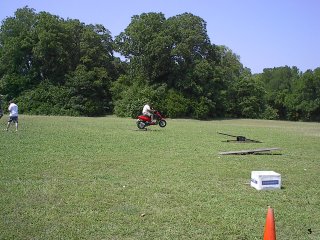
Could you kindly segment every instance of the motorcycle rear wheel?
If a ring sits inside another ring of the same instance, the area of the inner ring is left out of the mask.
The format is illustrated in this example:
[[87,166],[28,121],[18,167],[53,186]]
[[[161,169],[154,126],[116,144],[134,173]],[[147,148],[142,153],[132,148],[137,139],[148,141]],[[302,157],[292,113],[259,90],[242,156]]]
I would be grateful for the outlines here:
[[146,125],[143,121],[137,121],[137,127],[140,129],[144,129]]

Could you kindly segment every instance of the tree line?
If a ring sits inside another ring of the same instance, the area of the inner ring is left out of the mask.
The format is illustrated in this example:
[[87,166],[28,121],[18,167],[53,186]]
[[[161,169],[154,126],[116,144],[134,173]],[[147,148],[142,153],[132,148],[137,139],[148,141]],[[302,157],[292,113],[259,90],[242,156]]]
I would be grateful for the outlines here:
[[64,19],[46,12],[37,13],[31,7],[18,8],[13,17],[8,17],[2,21],[0,29],[0,91],[6,101],[13,99],[19,104],[20,112],[28,114],[84,116],[101,116],[109,114],[125,117],[134,117],[140,113],[144,102],[150,102],[166,116],[174,118],[183,117],[199,119],[226,118],[249,118],[320,121],[320,68],[303,72],[296,67],[285,66],[265,69],[259,74],[254,74],[240,62],[240,57],[226,46],[213,44],[207,34],[206,23],[203,19],[190,13],[184,13],[166,19],[164,14],[151,12],[133,16],[129,25],[118,35],[113,38],[109,30],[100,24],[87,25],[75,19]]

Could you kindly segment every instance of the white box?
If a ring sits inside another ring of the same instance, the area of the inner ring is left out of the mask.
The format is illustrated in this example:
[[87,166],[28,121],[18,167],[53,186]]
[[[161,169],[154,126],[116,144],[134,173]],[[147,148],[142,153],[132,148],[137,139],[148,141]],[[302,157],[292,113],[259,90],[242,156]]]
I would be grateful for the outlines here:
[[251,174],[251,186],[257,189],[257,190],[270,189],[281,189],[281,176],[280,174],[273,171],[252,171]]

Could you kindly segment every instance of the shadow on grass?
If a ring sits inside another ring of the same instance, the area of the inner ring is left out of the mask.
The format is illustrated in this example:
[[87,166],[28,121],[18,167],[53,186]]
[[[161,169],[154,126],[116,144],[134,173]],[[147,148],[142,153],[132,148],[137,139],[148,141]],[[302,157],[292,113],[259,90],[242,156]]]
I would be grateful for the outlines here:
[[283,155],[280,153],[251,153],[253,154],[248,154],[251,155]]
[[230,140],[225,140],[220,142],[235,143],[242,143],[240,144],[248,143],[263,143],[263,142],[256,140],[252,140],[248,141],[250,140],[244,141]]
[[133,129],[133,131],[143,132],[150,131],[163,131],[160,129],[150,129],[144,128],[146,129]]
[[228,154],[220,154],[223,155],[227,155],[231,156],[231,155],[235,156],[239,155],[238,156],[240,155],[242,156],[249,155],[256,155],[254,156],[259,155],[273,155],[277,156],[278,155],[283,155],[280,153],[257,153],[249,152],[247,153],[236,153],[230,154],[232,153]]

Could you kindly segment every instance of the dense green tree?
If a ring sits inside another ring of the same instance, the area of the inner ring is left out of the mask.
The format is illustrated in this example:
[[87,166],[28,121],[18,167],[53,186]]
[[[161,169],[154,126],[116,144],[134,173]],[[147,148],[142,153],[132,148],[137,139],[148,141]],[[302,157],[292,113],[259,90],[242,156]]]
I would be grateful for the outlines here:
[[[110,88],[112,81],[117,78],[119,73],[123,70],[123,66],[115,61],[113,54],[113,42],[109,31],[101,25],[86,25],[76,20],[66,20],[46,12],[35,13],[34,9],[26,7],[15,11],[15,17],[10,17],[4,20],[1,26],[0,33],[0,90],[2,94],[6,94],[7,98],[15,98],[27,100],[27,96],[31,96],[34,103],[44,101],[45,108],[33,103],[28,107],[21,107],[21,111],[46,114],[60,114],[51,110],[57,106],[61,107],[61,114],[88,115],[101,115],[112,111]],[[61,102],[47,100],[54,96],[45,95],[41,96],[46,88],[50,93],[57,92],[67,94],[69,101],[61,97]],[[32,106],[41,110],[29,108]],[[62,109],[72,109],[66,111]]]
[[115,44],[117,51],[130,61],[129,72],[132,76],[136,76],[141,75],[145,80],[147,84],[152,84],[160,81],[161,76],[168,74],[170,70],[169,62],[170,58],[169,52],[172,40],[171,41],[170,36],[166,36],[164,32],[165,27],[164,23],[166,19],[162,13],[144,13],[139,16],[135,14],[132,18],[131,22],[127,28],[115,38]]
[[185,117],[187,112],[189,112],[190,104],[191,103],[189,99],[185,98],[181,93],[172,89],[171,88],[167,94],[166,93],[165,104],[165,108],[166,112],[169,116],[174,118],[179,117]]
[[[119,83],[115,83],[115,89],[122,89],[127,92],[133,84],[140,86],[142,90],[146,84],[156,90],[159,86],[166,90],[163,97],[170,99],[162,102],[163,104],[162,109],[171,116],[191,116],[199,118],[214,116],[213,112],[218,91],[215,92],[214,87],[216,81],[214,74],[215,49],[211,44],[206,31],[206,23],[200,18],[189,13],[179,15],[166,19],[162,13],[149,13],[133,17],[131,22],[127,28],[115,38],[115,43],[118,51],[126,57],[129,62],[126,76],[119,79]],[[190,106],[178,114],[174,113],[171,106],[175,104],[177,99],[184,99],[190,101]],[[138,91],[137,94],[142,95]],[[174,102],[167,102],[170,100]]]
[[186,13],[169,18],[166,24],[165,34],[169,36],[173,40],[170,51],[171,68],[172,73],[169,79],[169,85],[182,92],[192,94],[194,89],[200,87],[193,77],[193,71],[197,62],[199,65],[201,61],[206,59],[208,53],[208,49],[211,46],[209,38],[207,34],[206,26],[206,22],[201,18],[189,13]]
[[71,105],[69,105],[69,91],[66,87],[62,86],[57,86],[46,80],[40,83],[37,87],[29,90],[24,91],[22,95],[16,97],[16,101],[19,105],[19,112],[26,112],[30,114],[43,115],[67,115],[80,116],[79,112]]
[[68,55],[67,50],[64,46],[64,43],[67,42],[65,31],[61,23],[61,20],[57,17],[45,12],[42,12],[37,15],[37,20],[34,33],[35,43],[32,49],[33,63],[34,68],[36,69],[39,75],[41,80],[47,79],[53,82],[64,82],[64,76],[67,71],[68,64],[67,63],[67,59]]
[[[295,67],[281,67],[264,69],[263,73],[252,75],[249,69],[245,68],[240,61],[240,57],[226,46],[212,44],[207,34],[206,23],[203,19],[190,13],[184,13],[166,19],[163,13],[145,13],[133,16],[129,25],[113,40],[109,31],[101,24],[87,25],[75,19],[64,19],[46,12],[36,13],[34,9],[24,7],[16,11],[14,17],[9,17],[4,20],[0,28],[0,92],[5,95],[5,101],[14,98],[18,101],[22,113],[88,116],[99,116],[112,111],[119,116],[129,116],[134,117],[139,114],[145,102],[150,101],[168,117],[188,117],[200,119],[219,117],[236,117],[320,121],[320,68],[302,73]],[[113,52],[119,53],[122,57],[115,58]]]
[[259,118],[263,113],[265,108],[265,104],[264,100],[265,90],[261,82],[252,77],[250,72],[247,68],[242,74],[238,80],[234,82],[230,88],[228,89],[229,99],[228,109],[230,116],[241,118]]
[[299,71],[296,67],[292,67],[284,66],[286,67],[281,67],[270,69],[264,69],[260,77],[261,80],[264,84],[266,91],[266,98],[267,104],[277,111],[278,115],[280,119],[288,119],[288,110],[286,102],[286,97],[292,93],[293,83],[299,79],[300,75]]
[[109,111],[110,104],[111,100],[111,96],[109,92],[111,80],[109,78],[105,68],[101,67],[97,67],[90,70],[84,65],[78,65],[77,69],[69,74],[67,78],[65,86],[69,91],[69,99],[67,102],[71,109],[72,109],[80,115],[83,116],[97,116],[102,115]]
[[217,111],[217,116],[224,117],[224,116],[229,117],[235,117],[237,113],[233,113],[231,109],[234,109],[235,97],[233,91],[233,87],[240,77],[243,71],[243,66],[240,61],[240,56],[236,55],[231,49],[227,47],[222,45],[223,46],[215,46],[215,50],[218,61],[214,64],[215,68],[215,76],[216,86],[218,90],[217,95],[216,107]]
[[36,21],[36,15],[33,9],[24,8],[16,10],[15,17],[9,17],[5,20],[3,22],[0,29],[0,75],[1,79],[0,86],[0,91],[5,94],[10,98],[17,96],[25,90],[39,83],[29,76],[35,74],[32,72],[33,62],[32,50],[34,43],[34,38],[32,33],[34,32],[34,24]]
[[[146,102],[153,102],[153,107],[157,109],[157,108],[161,106],[161,101],[164,101],[163,95],[164,97],[165,87],[162,86],[156,87],[148,85],[141,85],[140,82],[144,80],[141,79],[134,79],[134,83],[127,87],[125,91],[119,91],[118,87],[120,86],[117,81],[111,90],[118,96],[115,100],[115,106],[114,111],[116,115],[124,117],[125,116],[135,117],[141,113],[143,107]],[[121,81],[125,81],[125,76],[121,76]]]
[[309,70],[302,74],[300,78],[296,79],[293,85],[293,89],[292,93],[286,96],[286,105],[288,109],[288,118],[291,120],[295,120],[320,121],[320,68],[318,68],[313,71]]

